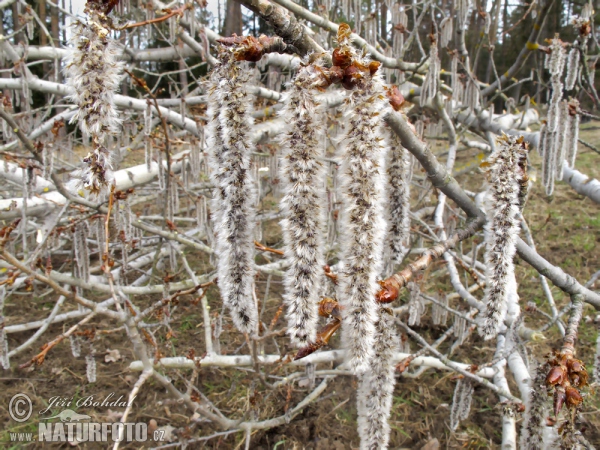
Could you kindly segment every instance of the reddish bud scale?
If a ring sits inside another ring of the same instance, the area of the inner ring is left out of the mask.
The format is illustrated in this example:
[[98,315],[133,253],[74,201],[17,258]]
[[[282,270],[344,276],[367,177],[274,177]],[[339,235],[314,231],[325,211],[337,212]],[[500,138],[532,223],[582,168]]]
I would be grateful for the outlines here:
[[390,303],[396,300],[399,294],[399,287],[394,280],[388,279],[389,280],[379,281],[382,288],[377,294],[377,301],[380,303]]
[[554,386],[560,384],[562,384],[564,379],[565,379],[566,373],[563,366],[555,366],[551,368],[546,379],[546,384],[550,386]]
[[557,416],[562,408],[566,400],[566,394],[564,388],[561,386],[557,386],[557,387],[554,393],[554,404],[553,402],[554,410],[554,415]]
[[583,399],[581,395],[577,389],[573,387],[570,386],[565,389],[565,395],[566,401],[569,406],[576,407],[580,405],[583,401]]

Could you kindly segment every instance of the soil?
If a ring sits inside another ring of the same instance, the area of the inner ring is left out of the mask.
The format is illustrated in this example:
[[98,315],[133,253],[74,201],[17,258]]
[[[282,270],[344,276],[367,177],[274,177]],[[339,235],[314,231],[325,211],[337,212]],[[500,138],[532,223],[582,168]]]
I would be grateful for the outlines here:
[[[96,331],[93,343],[97,365],[97,382],[87,382],[85,357],[90,350],[90,342],[84,340],[80,357],[73,357],[69,343],[63,342],[51,350],[43,364],[25,369],[17,368],[39,352],[41,346],[76,323],[72,321],[51,326],[42,339],[12,361],[12,369],[2,372],[0,380],[0,448],[70,448],[71,444],[9,443],[9,433],[37,431],[38,411],[46,408],[52,396],[102,399],[111,394],[127,397],[139,374],[127,368],[135,356],[123,330],[113,331],[114,324],[107,319],[95,319],[83,329]],[[418,378],[400,377],[395,388],[391,419],[391,449],[436,448],[434,438],[439,441],[439,448],[499,448],[501,437],[501,407],[497,397],[483,387],[476,386],[469,417],[454,432],[450,428],[450,411],[456,379],[453,373],[430,369]],[[579,195],[563,182],[558,182],[553,198],[547,198],[542,189],[538,175],[525,212],[540,253],[584,284],[600,267],[600,206]],[[341,376],[332,381],[318,400],[308,406],[287,425],[253,432],[250,449],[353,449],[359,446],[356,424],[356,378]],[[311,387],[309,378],[300,379],[288,390],[287,386],[274,390],[263,387],[251,371],[204,367],[191,382],[228,417],[241,418],[244,410],[247,418],[264,419],[279,416],[303,399]],[[176,436],[206,437],[220,431],[200,418],[194,417],[180,404],[174,402],[156,382],[149,380],[135,400],[129,421],[150,423],[153,419],[159,427],[174,426]],[[192,348],[198,355],[204,351],[203,312],[193,296],[182,296],[176,310],[172,310],[171,337],[163,329],[154,335],[162,356],[185,356]],[[5,307],[6,326],[42,319],[47,316],[57,298],[42,287],[35,287],[32,293],[10,296]],[[517,276],[522,305],[532,301],[541,309],[549,311],[535,271],[517,258]],[[594,388],[588,388],[582,411],[584,434],[591,443],[600,446],[600,398]],[[578,354],[592,373],[598,325],[593,322],[596,312],[588,305],[580,330]],[[487,361],[496,346],[473,335],[453,356],[455,361],[477,364]],[[17,393],[26,393],[33,401],[34,413],[32,420],[19,425],[8,417],[8,401]],[[189,448],[244,449],[245,434],[236,432],[189,444]],[[248,353],[243,338],[232,329],[231,321],[225,316],[220,338],[221,352],[225,354]],[[544,338],[527,344],[527,352],[540,360],[560,344],[560,336],[555,328],[544,333]],[[581,146],[576,168],[593,177],[600,178],[600,155]],[[281,280],[272,276],[265,306],[265,323],[269,323],[281,304]],[[81,408],[74,408],[78,413],[90,415],[94,421],[117,421],[123,408]],[[449,288],[447,278],[438,267],[427,274],[421,289],[433,292]],[[429,310],[417,331],[431,341],[439,336],[445,328],[432,326]],[[164,370],[180,390],[185,391],[191,371]],[[267,367],[267,380],[272,382],[295,371],[289,365]],[[474,191],[483,184],[483,174],[472,173],[460,177]],[[265,231],[265,244],[275,246],[280,245],[275,221]],[[210,263],[207,257],[187,250],[188,263],[196,268]],[[530,328],[540,327],[545,320],[538,312],[525,313],[525,321]],[[9,335],[9,347],[13,348],[26,341],[33,333],[29,331]],[[216,288],[211,287],[206,294],[212,311],[222,311]],[[580,137],[597,145],[600,141],[597,132],[587,129],[598,124],[586,124]],[[462,152],[457,164],[466,166],[480,159],[476,153]],[[159,296],[137,297],[133,300],[140,309],[152,304]],[[559,308],[569,302],[560,290],[550,285]],[[259,300],[265,298],[266,276],[257,278]],[[276,342],[282,352],[293,351],[282,337]],[[278,352],[272,339],[265,346],[265,353]],[[533,168],[541,174],[539,157],[533,156]],[[140,448],[151,444],[131,443],[120,448]],[[99,444],[80,444],[80,448],[106,448]],[[118,361],[105,362],[116,352],[106,353],[118,349]],[[331,340],[331,347],[339,347],[339,336]],[[64,408],[54,407],[47,415],[55,415]],[[509,376],[510,390],[518,392],[517,387]],[[463,251],[466,255],[471,244],[465,244]],[[61,265],[58,257],[53,267]],[[420,348],[412,342],[412,350]],[[458,302],[453,306],[464,309]],[[283,325],[281,318],[276,327]]]

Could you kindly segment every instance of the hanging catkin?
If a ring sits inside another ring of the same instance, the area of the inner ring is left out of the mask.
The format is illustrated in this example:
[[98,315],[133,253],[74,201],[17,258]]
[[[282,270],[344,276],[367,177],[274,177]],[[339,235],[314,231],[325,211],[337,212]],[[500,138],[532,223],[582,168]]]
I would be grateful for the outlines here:
[[440,64],[441,64],[438,53],[437,41],[433,40],[431,43],[430,52],[430,65],[421,89],[420,100],[420,105],[423,106],[430,102],[437,93],[439,80],[440,68]]
[[224,303],[230,310],[234,323],[239,330],[246,333],[255,333],[258,315],[253,297],[254,281],[254,209],[256,202],[254,181],[251,176],[250,157],[254,148],[251,137],[252,119],[249,113],[251,106],[250,99],[246,91],[247,71],[240,64],[227,60],[230,55],[225,54],[222,62],[215,68],[211,78],[209,92],[211,97],[217,96],[217,100],[209,110],[209,119],[211,123],[208,130],[210,155],[212,170],[211,175],[215,188],[215,199],[213,207],[217,235],[218,273],[218,283]]
[[390,429],[388,422],[391,410],[395,380],[395,366],[393,360],[394,354],[399,351],[399,341],[394,320],[393,310],[381,307],[379,313],[379,320],[376,326],[376,335],[375,346],[369,369],[366,373],[361,376],[357,396],[358,424],[358,431],[361,438],[360,450],[379,450],[388,448]]
[[571,90],[574,88],[577,78],[579,67],[579,58],[580,56],[578,47],[573,47],[570,51],[567,58],[567,70],[565,80],[565,87],[567,90]]
[[392,253],[392,260],[400,265],[409,250],[410,228],[410,163],[409,154],[402,146],[399,138],[396,134],[392,132],[389,139],[390,147],[388,154],[387,175],[388,179],[389,233],[388,239]]
[[8,370],[10,367],[9,352],[7,336],[5,328],[4,306],[6,295],[6,289],[4,285],[0,285],[0,364],[4,370]]
[[565,146],[566,144],[565,158],[570,167],[574,169],[578,146],[579,124],[580,117],[579,112],[579,101],[576,99],[570,99],[568,105],[568,119],[566,129]]
[[89,267],[89,253],[87,239],[89,232],[88,224],[84,221],[80,221],[75,227],[73,235],[73,244],[76,262],[78,269],[79,276],[81,277],[84,282],[88,282],[90,270]]
[[532,385],[530,389],[529,396],[525,401],[526,408],[521,429],[520,447],[523,449],[534,450],[541,450],[545,449],[543,435],[548,408],[547,409],[548,397],[545,380],[547,373],[547,368],[543,365],[539,365],[536,370],[536,375],[532,381]]
[[440,31],[440,44],[441,48],[447,48],[449,43],[452,39],[453,33],[453,26],[452,17],[448,16],[442,20],[439,27]]
[[87,23],[77,22],[71,40],[75,48],[68,54],[66,68],[67,82],[75,91],[71,98],[79,108],[71,121],[78,121],[83,134],[92,138],[93,149],[83,161],[88,165],[81,173],[81,179],[85,188],[96,194],[105,188],[107,184],[112,182],[112,154],[106,147],[108,137],[118,132],[120,121],[114,102],[114,96],[119,86],[123,63],[117,59],[121,52],[120,44],[109,36],[111,24],[103,9],[107,7],[98,1],[88,1],[84,10],[88,17]]
[[560,102],[559,109],[559,118],[556,136],[557,140],[556,145],[556,160],[554,164],[555,170],[555,178],[562,181],[563,169],[563,165],[569,140],[569,132],[568,128],[569,112],[568,102],[564,100]]
[[285,299],[287,306],[288,332],[294,344],[305,345],[315,341],[318,316],[319,287],[324,263],[323,248],[323,229],[326,222],[326,201],[324,197],[325,187],[326,167],[320,160],[324,155],[325,147],[323,141],[325,117],[324,110],[315,100],[315,81],[321,82],[322,74],[309,64],[300,69],[285,99],[281,116],[289,126],[281,140],[283,155],[281,159],[284,195],[281,202],[284,218],[281,223],[285,246],[285,256],[289,265],[284,277]]
[[486,339],[490,339],[496,336],[506,312],[507,294],[507,286],[514,269],[513,260],[516,249],[516,242],[520,229],[519,222],[523,184],[527,182],[526,173],[526,167],[527,147],[521,138],[503,135],[497,141],[496,149],[489,158],[490,167],[488,172],[489,182],[489,204],[487,210],[488,221],[485,226],[486,252],[485,257],[487,280],[484,301],[486,305],[480,325],[479,330],[480,335]]
[[466,30],[469,23],[469,14],[471,6],[471,0],[457,0],[456,4],[457,16],[458,28],[461,30]]
[[[341,142],[343,161],[340,168],[343,198],[341,249],[342,270],[339,279],[339,289],[344,315],[341,340],[345,343],[350,367],[356,372],[364,372],[368,367],[369,359],[373,353],[378,307],[374,296],[378,289],[377,278],[383,266],[382,256],[386,224],[385,219],[385,133],[381,116],[387,102],[378,69],[379,64],[362,60],[349,42],[350,30],[348,25],[341,24],[338,33],[339,50],[352,62],[345,72],[353,72],[353,77],[344,78],[344,87],[353,88],[345,111],[346,133]],[[362,71],[360,67],[368,67],[372,70]]]
[[456,385],[451,406],[450,421],[450,426],[453,431],[456,431],[461,421],[468,419],[471,407],[472,399],[474,391],[474,387],[470,379],[466,378],[459,378]]
[[399,3],[395,2],[391,7],[392,15],[392,46],[394,54],[402,54],[403,49],[404,45],[404,33],[406,29],[408,22],[408,17],[403,6]]

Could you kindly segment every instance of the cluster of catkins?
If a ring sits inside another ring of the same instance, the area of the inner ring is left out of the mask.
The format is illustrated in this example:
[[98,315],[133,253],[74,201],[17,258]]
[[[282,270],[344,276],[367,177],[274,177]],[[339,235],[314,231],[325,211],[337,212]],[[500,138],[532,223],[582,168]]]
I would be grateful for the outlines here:
[[496,336],[506,313],[509,280],[514,272],[513,260],[516,250],[516,243],[520,228],[520,212],[523,206],[527,192],[528,180],[526,169],[528,148],[522,137],[502,135],[498,140],[496,148],[490,157],[488,175],[490,185],[488,194],[487,221],[485,228],[486,252],[485,256],[487,279],[484,301],[485,307],[479,329],[479,334],[486,339],[491,339]]
[[[579,123],[579,102],[575,99],[563,100],[563,89],[571,90],[574,86],[577,74],[579,59],[579,50],[574,46],[567,56],[565,44],[556,36],[551,42],[545,61],[545,68],[549,70],[551,77],[552,94],[548,109],[547,119],[540,133],[540,153],[543,159],[542,170],[542,180],[548,196],[553,194],[555,179],[562,180],[563,166],[565,161],[570,167],[574,166],[577,150]],[[565,64],[567,68],[567,72],[564,78],[565,84],[562,83]]]
[[99,1],[88,1],[85,8],[88,18],[87,22],[76,22],[71,40],[74,47],[68,56],[66,67],[67,84],[75,90],[70,99],[79,107],[72,120],[78,121],[83,134],[91,137],[93,149],[83,161],[88,165],[81,173],[81,181],[84,187],[96,195],[112,180],[111,154],[107,147],[107,137],[117,134],[120,121],[114,102],[114,96],[118,88],[123,67],[123,63],[117,60],[122,48],[110,35],[111,23],[105,4]]
[[[359,417],[362,448],[384,448],[389,434],[387,421],[390,411],[394,382],[392,357],[398,346],[393,313],[376,302],[379,278],[383,265],[384,245],[389,222],[389,240],[396,261],[401,261],[407,251],[409,242],[409,186],[410,167],[407,154],[397,139],[391,139],[381,117],[390,108],[383,82],[378,72],[379,63],[369,61],[350,45],[350,27],[342,24],[338,34],[339,47],[331,54],[333,66],[329,68],[319,66],[320,58],[310,58],[303,63],[284,97],[284,106],[280,114],[289,125],[279,140],[282,148],[281,170],[284,253],[287,265],[284,281],[289,336],[295,345],[305,347],[318,341],[319,302],[324,274],[324,236],[327,207],[324,127],[326,116],[324,108],[319,102],[319,93],[334,83],[341,83],[348,93],[344,108],[344,133],[339,142],[342,201],[338,293],[342,306],[342,340],[346,348],[348,366],[360,376]],[[229,47],[221,52],[221,61],[210,75],[207,135],[212,180],[215,186],[212,216],[217,234],[218,280],[223,300],[230,310],[236,327],[245,333],[255,333],[257,325],[256,305],[253,299],[253,220],[255,201],[254,181],[250,171],[251,139],[250,99],[245,87],[246,79],[239,59],[255,58],[255,54]],[[402,97],[394,90],[396,100]]]

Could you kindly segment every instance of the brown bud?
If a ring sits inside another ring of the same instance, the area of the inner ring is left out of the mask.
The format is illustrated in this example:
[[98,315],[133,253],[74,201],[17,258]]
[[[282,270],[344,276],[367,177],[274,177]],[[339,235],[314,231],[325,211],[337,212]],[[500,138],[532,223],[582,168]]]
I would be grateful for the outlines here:
[[567,361],[567,366],[570,372],[577,372],[577,373],[585,371],[585,367],[582,361],[580,360],[574,359],[570,359],[568,360]]
[[405,100],[399,90],[397,86],[393,86],[387,90],[387,94],[390,104],[395,111],[399,111],[402,105],[404,104]]
[[390,303],[396,300],[399,294],[398,286],[396,282],[388,279],[389,280],[380,281],[379,283],[382,288],[376,295],[377,301],[381,303]]
[[333,50],[332,57],[332,62],[333,66],[342,67],[340,68],[344,69],[351,65],[352,60],[350,51],[345,48],[339,48],[339,47]]
[[554,410],[554,415],[557,416],[560,412],[566,400],[566,396],[565,389],[561,386],[557,386],[555,391],[554,394],[554,404],[553,402]]
[[343,78],[344,74],[344,70],[340,67],[334,66],[327,72],[328,79],[330,84],[335,84],[341,82]]
[[369,71],[371,76],[373,76],[377,71],[381,65],[381,63],[377,61],[371,61],[369,64]]
[[402,374],[410,365],[410,364],[414,358],[410,357],[409,357],[402,360],[396,365],[395,369],[398,373]]
[[564,370],[563,366],[553,366],[548,374],[546,378],[546,385],[551,386],[557,385],[562,383],[566,376],[565,370]]
[[348,90],[353,90],[354,88],[359,82],[362,78],[362,74],[360,69],[354,65],[351,65],[344,70],[344,74],[342,82],[343,87]]
[[323,317],[328,317],[333,316],[337,317],[341,316],[340,312],[339,303],[335,300],[331,298],[325,297],[319,303],[319,315]]
[[566,401],[569,406],[577,407],[578,406],[583,402],[583,399],[581,395],[577,389],[571,386],[568,386],[565,390]]

